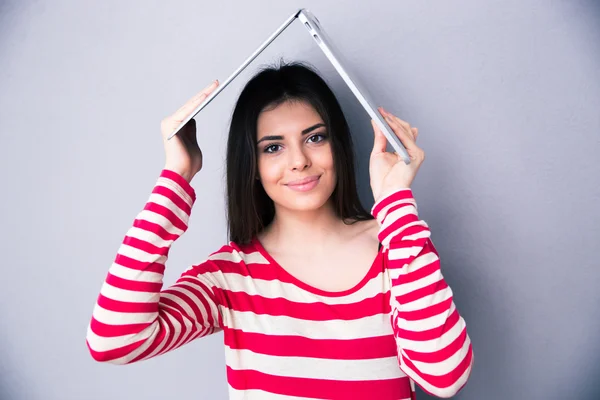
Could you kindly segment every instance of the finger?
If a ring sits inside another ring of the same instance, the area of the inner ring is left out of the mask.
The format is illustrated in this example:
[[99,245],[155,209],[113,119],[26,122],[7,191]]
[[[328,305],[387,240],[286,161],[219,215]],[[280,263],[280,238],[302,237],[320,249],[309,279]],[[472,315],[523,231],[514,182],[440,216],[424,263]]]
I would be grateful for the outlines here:
[[203,89],[187,101],[180,109],[193,109],[205,99],[219,84],[218,80],[215,80],[209,85]]
[[396,134],[399,138],[406,149],[411,154],[420,150],[416,143],[415,139],[412,134],[410,130],[406,130],[400,125],[396,121],[390,120],[388,122]]
[[386,142],[386,138],[377,125],[374,121],[375,120],[371,120],[372,128],[373,126],[374,136],[374,144],[373,148],[372,153],[376,153],[385,152],[386,150],[387,143]]
[[405,129],[410,133],[411,131],[411,127],[409,123],[403,120],[391,113],[384,109],[385,114],[390,117],[394,120],[401,126]]
[[404,146],[408,150],[416,150],[417,148],[415,141],[411,133],[410,129],[407,129],[403,126],[398,123],[398,121],[393,118],[391,114],[387,113],[385,109],[383,114],[386,121],[390,126],[394,132],[399,138]]
[[416,146],[416,142],[418,135],[418,128],[414,127],[411,127],[409,123],[401,119],[390,113],[388,113],[397,123],[410,133],[415,144],[415,148],[417,148]]
[[174,113],[173,118],[179,121],[181,121],[188,116],[190,112],[203,102],[219,84],[218,80],[215,80],[208,86],[203,89],[198,93],[191,98],[179,109]]
[[392,122],[394,122],[404,130],[412,139],[415,144],[418,134],[418,129],[415,127],[411,127],[410,124],[405,121],[386,111],[386,114],[391,118]]
[[197,102],[198,99],[205,96],[209,94],[217,87],[219,83],[218,80],[214,81],[191,98],[189,99],[187,103],[192,103]]
[[405,121],[390,113],[388,113],[396,122],[410,133],[412,134],[412,132],[411,127],[409,123]]
[[412,135],[412,129],[409,123],[399,118],[393,114],[382,108],[385,117],[392,119],[394,121],[403,128],[404,128],[406,132]]

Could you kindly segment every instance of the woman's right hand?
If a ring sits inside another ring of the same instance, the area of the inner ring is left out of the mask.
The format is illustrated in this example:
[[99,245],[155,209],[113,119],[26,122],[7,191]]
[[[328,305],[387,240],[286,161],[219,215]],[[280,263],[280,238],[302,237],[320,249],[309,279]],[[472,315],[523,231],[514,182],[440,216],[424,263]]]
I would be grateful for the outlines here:
[[196,173],[200,171],[202,167],[202,153],[197,141],[195,120],[191,119],[178,133],[169,140],[167,139],[170,135],[179,125],[198,105],[202,103],[211,92],[218,86],[219,82],[215,81],[186,102],[183,106],[170,116],[162,120],[161,125],[161,130],[165,152],[165,168],[174,171],[183,177],[187,182],[191,182]]

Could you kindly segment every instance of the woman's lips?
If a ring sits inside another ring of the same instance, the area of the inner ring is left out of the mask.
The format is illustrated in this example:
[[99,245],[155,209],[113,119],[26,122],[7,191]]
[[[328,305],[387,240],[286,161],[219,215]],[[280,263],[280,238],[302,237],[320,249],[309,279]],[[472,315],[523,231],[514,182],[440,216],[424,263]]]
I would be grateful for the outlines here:
[[317,177],[312,177],[309,179],[299,181],[304,183],[298,183],[300,184],[290,183],[286,185],[286,186],[295,191],[300,191],[302,192],[309,191],[315,188],[318,184],[320,180],[320,176],[315,176]]

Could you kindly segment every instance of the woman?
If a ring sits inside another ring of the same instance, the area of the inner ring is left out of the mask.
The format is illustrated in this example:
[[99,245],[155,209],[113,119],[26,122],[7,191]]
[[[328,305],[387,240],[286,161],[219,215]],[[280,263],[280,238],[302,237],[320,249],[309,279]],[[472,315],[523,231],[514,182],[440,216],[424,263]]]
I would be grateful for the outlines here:
[[450,397],[462,388],[469,377],[473,356],[464,321],[454,306],[452,292],[441,275],[439,260],[426,223],[419,219],[410,187],[425,155],[415,143],[419,130],[384,110],[380,111],[407,149],[412,161],[408,166],[395,154],[386,152],[386,138],[373,122],[374,145],[370,158],[370,183],[375,202],[370,214],[362,208],[356,191],[353,150],[348,126],[334,94],[316,72],[300,63],[261,70],[244,88],[233,112],[227,149],[227,199],[230,242],[182,274],[175,284],[163,290],[162,279],[169,248],[186,230],[196,193],[189,183],[202,168],[202,154],[196,140],[196,127],[193,119],[172,140],[165,140],[169,133],[219,85],[216,81],[163,121],[161,128],[167,161],[147,203],[127,233],[103,285],[88,329],[87,344],[92,356],[98,361],[125,364],[147,359],[175,349],[195,339],[223,330],[230,399],[415,399],[414,383],[437,397]]

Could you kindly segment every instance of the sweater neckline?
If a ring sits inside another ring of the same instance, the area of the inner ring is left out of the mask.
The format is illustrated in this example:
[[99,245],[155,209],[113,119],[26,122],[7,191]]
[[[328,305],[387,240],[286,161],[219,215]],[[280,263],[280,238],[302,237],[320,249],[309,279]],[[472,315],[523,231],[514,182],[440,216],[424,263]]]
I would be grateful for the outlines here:
[[280,265],[266,250],[256,235],[252,238],[251,242],[253,246],[273,267],[277,269],[278,273],[285,277],[285,280],[307,291],[317,295],[329,297],[340,297],[352,294],[358,291],[366,285],[368,281],[379,273],[378,266],[381,265],[380,260],[383,254],[382,247],[379,248],[378,252],[366,274],[356,285],[351,288],[341,291],[329,291],[318,288],[305,282],[293,275]]

